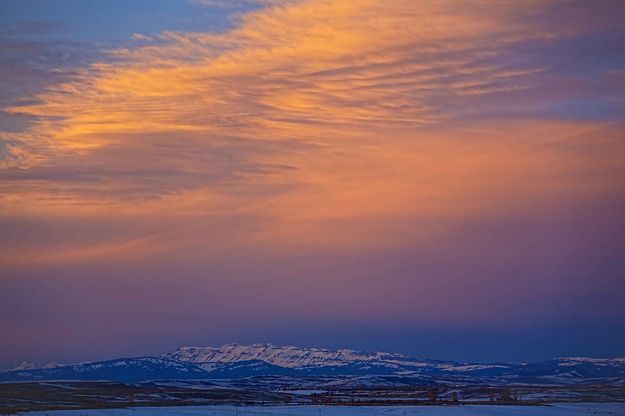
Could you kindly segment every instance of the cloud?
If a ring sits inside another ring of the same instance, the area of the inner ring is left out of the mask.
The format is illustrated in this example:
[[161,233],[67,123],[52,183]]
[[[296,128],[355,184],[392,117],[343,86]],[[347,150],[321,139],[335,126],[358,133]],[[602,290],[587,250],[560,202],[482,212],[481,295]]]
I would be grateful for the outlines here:
[[[259,201],[271,201],[278,193],[284,196],[275,210],[285,218],[302,211],[297,205],[303,191],[308,205],[330,200],[321,211],[306,213],[307,230],[329,214],[353,219],[373,215],[411,215],[414,188],[398,178],[423,172],[450,196],[430,210],[456,209],[457,200],[471,196],[469,178],[457,179],[454,170],[440,168],[429,163],[445,154],[455,159],[456,151],[463,128],[483,129],[484,120],[552,119],[557,138],[580,129],[572,123],[569,132],[558,124],[562,113],[591,97],[614,110],[623,104],[619,96],[620,72],[614,72],[614,49],[604,48],[602,70],[580,63],[577,73],[565,77],[556,64],[569,53],[563,47],[583,34],[596,33],[609,15],[596,10],[588,25],[576,26],[560,19],[552,3],[532,0],[521,8],[512,3],[474,0],[461,9],[452,1],[420,2],[394,0],[390,3],[313,0],[297,2],[269,2],[263,8],[240,15],[237,27],[222,33],[166,32],[148,39],[138,39],[135,47],[111,51],[107,56],[112,60],[75,67],[25,103],[8,102],[4,110],[15,117],[27,117],[37,122],[24,132],[4,133],[2,187],[5,201],[35,201],[39,204],[123,204],[200,192],[225,200],[234,190],[250,189]],[[470,138],[471,146],[493,153],[512,166],[525,155],[529,158],[542,139],[508,139],[510,128],[503,123],[486,130],[497,139]],[[27,64],[11,53],[6,60],[16,77]],[[473,172],[482,161],[476,154],[474,159],[456,163]],[[572,17],[586,12],[584,5],[572,4],[564,10]],[[405,194],[393,205],[392,194]],[[605,122],[610,122],[610,111],[603,111]],[[541,122],[527,124],[541,130]],[[377,211],[373,200],[383,201]],[[586,71],[601,71],[589,78]],[[541,14],[539,24],[531,18]],[[12,91],[8,97],[24,96]]]
[[[521,320],[527,322],[578,313],[581,298],[590,291],[606,301],[597,317],[623,308],[609,296],[622,286],[622,256],[616,250],[623,238],[614,225],[621,224],[624,206],[623,65],[618,42],[622,35],[613,16],[578,3],[479,1],[432,1],[312,0],[271,4],[237,16],[235,28],[221,33],[166,32],[137,40],[136,45],[111,51],[96,63],[81,67],[19,104],[10,99],[3,111],[36,121],[26,129],[3,133],[0,202],[3,212],[0,262],[16,277],[49,273],[55,279],[72,272],[71,287],[93,268],[95,285],[159,283],[185,298],[185,316],[221,316],[219,306],[244,311],[232,317],[228,325],[263,318],[273,322],[290,310],[289,319],[356,322],[360,319],[447,323]],[[144,299],[141,309],[153,313],[153,299]],[[465,309],[446,307],[463,298]],[[494,301],[491,293],[506,294]],[[611,2],[616,15],[622,8]]]
[[[226,185],[234,186],[248,178],[264,175],[270,175],[295,168],[285,164],[265,163],[255,160],[265,154],[275,155],[281,152],[287,153],[304,148],[295,144],[277,145],[271,142],[245,140],[234,137],[214,138],[207,144],[203,135],[186,133],[173,136],[168,134],[128,134],[123,137],[130,142],[110,142],[88,152],[81,151],[67,152],[62,155],[56,155],[45,164],[33,166],[27,169],[13,168],[4,169],[2,188],[3,194],[18,194],[20,189],[29,188],[32,196],[72,204],[127,202],[135,200],[159,198],[168,195],[201,189],[207,185],[220,189]],[[52,192],[46,191],[50,183],[58,184]]]
[[[182,146],[172,152],[184,157],[188,148],[175,137],[203,135],[207,150],[225,136],[248,142],[252,148],[261,149],[263,140],[309,143],[323,150],[360,136],[370,129],[399,130],[439,126],[459,119],[500,118],[561,112],[573,94],[585,102],[595,91],[597,79],[616,75],[600,75],[588,81],[552,76],[553,60],[547,57],[569,37],[574,28],[559,19],[552,4],[533,0],[521,7],[503,2],[473,1],[461,10],[451,1],[415,2],[396,0],[390,3],[315,0],[298,2],[279,2],[241,16],[238,27],[220,34],[166,32],[146,44],[111,52],[117,61],[97,63],[76,71],[74,78],[59,78],[33,102],[20,105],[7,103],[5,111],[40,121],[24,135],[14,134],[11,139],[21,143],[20,157],[4,158],[16,169],[30,165],[33,159],[65,158],[64,151],[84,160],[104,154],[97,148],[131,146],[135,136],[169,136]],[[263,164],[272,157],[261,151],[257,156],[247,151],[247,162]],[[594,29],[605,16],[599,12],[588,27],[582,26],[573,34]],[[551,25],[533,23],[531,17],[546,11]],[[572,16],[580,16],[585,7],[575,4],[565,9]],[[25,65],[13,57],[8,58],[17,69],[8,71],[20,75]],[[146,159],[150,158],[150,141],[146,139]],[[620,102],[615,91],[609,105]],[[622,85],[609,79],[605,85]],[[588,84],[588,94],[578,94]]]

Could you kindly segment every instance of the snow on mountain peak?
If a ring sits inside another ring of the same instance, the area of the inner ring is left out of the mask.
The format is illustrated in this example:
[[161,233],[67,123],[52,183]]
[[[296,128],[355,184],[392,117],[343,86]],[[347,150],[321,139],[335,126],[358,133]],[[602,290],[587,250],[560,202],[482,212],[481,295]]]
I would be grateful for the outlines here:
[[13,368],[7,371],[24,371],[36,369],[39,367],[34,363],[26,361],[24,361],[19,364]]
[[98,380],[105,379],[130,381],[160,379],[183,379],[212,378],[217,379],[255,377],[260,375],[297,377],[328,376],[399,376],[416,377],[420,380],[439,377],[443,380],[462,381],[470,380],[479,381],[483,377],[492,377],[504,380],[518,380],[519,376],[531,381],[569,384],[589,378],[622,379],[625,374],[625,358],[604,359],[579,357],[559,358],[536,363],[500,363],[486,364],[431,360],[423,360],[399,354],[380,352],[363,352],[350,349],[333,350],[318,348],[303,348],[292,346],[277,346],[270,344],[258,344],[244,345],[232,343],[216,347],[183,347],[163,356],[125,358],[64,366],[51,363],[40,369],[34,363],[25,362],[16,367],[13,372],[1,372],[0,380],[60,379]]
[[433,362],[414,359],[400,354],[377,352],[370,353],[347,349],[332,350],[317,348],[301,348],[293,346],[275,346],[271,344],[259,344],[243,345],[235,343],[231,343],[216,347],[182,347],[166,355],[165,357],[199,365],[205,369],[212,369],[219,365],[238,362],[259,360],[274,365],[287,368],[306,368],[328,366],[339,366],[351,364],[358,362],[384,362],[390,365],[397,364],[415,367],[431,366]]
[[625,358],[600,358],[578,357],[560,357],[555,360],[559,362],[558,365],[563,367],[570,366],[574,366],[584,364],[590,364],[598,366],[620,366],[625,364]]

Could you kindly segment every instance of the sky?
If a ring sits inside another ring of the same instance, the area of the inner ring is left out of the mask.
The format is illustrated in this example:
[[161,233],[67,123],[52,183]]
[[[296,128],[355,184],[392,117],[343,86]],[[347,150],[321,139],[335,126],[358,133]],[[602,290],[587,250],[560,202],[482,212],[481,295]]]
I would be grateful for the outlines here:
[[537,361],[559,356],[625,357],[625,3],[619,0],[554,0],[502,1],[409,0],[1,0],[0,5],[0,335],[0,368],[25,361],[65,363],[163,353],[183,345],[219,345],[230,342],[383,350],[422,357],[471,361]]

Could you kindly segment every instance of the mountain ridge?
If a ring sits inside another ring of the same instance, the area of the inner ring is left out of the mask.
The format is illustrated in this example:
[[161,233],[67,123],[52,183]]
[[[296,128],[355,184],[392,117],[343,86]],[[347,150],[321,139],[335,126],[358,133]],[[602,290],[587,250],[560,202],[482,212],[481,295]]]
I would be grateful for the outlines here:
[[216,347],[181,347],[163,356],[169,358],[187,362],[193,362],[211,369],[211,364],[217,364],[241,361],[260,360],[282,367],[294,368],[349,364],[358,361],[383,361],[403,365],[409,365],[414,367],[430,365],[435,363],[446,364],[453,364],[453,361],[447,361],[427,359],[420,359],[397,353],[379,352],[367,352],[343,348],[334,350],[321,348],[304,348],[293,346],[275,346],[271,344],[254,344],[246,345],[231,343]]
[[130,382],[163,379],[236,379],[253,377],[278,376],[301,378],[310,377],[367,377],[381,376],[424,378],[444,382],[478,383],[482,382],[497,383],[502,382],[529,383],[568,384],[600,380],[609,381],[625,378],[625,358],[560,357],[536,363],[503,362],[495,363],[476,363],[426,359],[417,358],[397,353],[377,352],[366,352],[349,349],[302,348],[293,346],[275,346],[271,344],[255,344],[245,345],[231,343],[216,347],[181,347],[164,355],[109,360],[69,365],[49,365],[34,369],[31,362],[14,369],[0,373],[0,381],[49,380],[104,380]]

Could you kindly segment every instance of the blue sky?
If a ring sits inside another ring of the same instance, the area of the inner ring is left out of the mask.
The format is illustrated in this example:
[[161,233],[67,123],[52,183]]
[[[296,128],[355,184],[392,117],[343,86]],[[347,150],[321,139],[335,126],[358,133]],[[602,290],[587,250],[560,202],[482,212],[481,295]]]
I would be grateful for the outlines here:
[[[77,41],[101,43],[110,45],[127,42],[134,33],[150,34],[168,30],[203,31],[217,31],[229,27],[231,23],[228,18],[228,10],[218,7],[212,7],[182,0],[134,0],[130,1],[114,0],[109,1],[89,0],[30,0],[26,1],[16,0],[4,0],[0,6],[0,18],[4,25],[21,25],[42,22],[51,24],[48,33],[39,33],[44,36],[69,38]],[[28,32],[28,28],[23,29]]]

